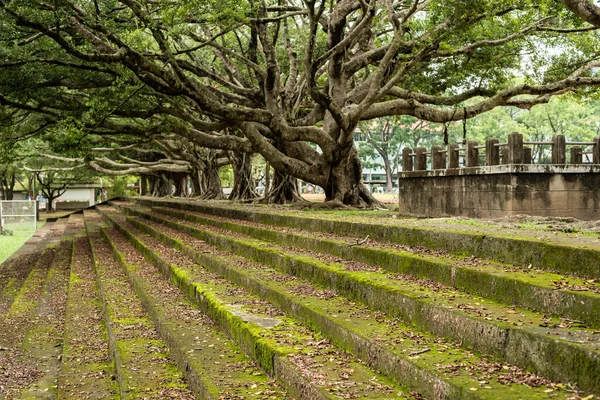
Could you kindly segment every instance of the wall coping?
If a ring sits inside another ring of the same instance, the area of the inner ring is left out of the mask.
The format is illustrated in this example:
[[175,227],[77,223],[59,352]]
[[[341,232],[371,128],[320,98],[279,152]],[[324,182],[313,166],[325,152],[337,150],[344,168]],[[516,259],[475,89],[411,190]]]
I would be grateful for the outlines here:
[[563,165],[547,164],[508,164],[503,165],[472,167],[464,167],[460,168],[414,171],[399,172],[399,178],[414,178],[433,177],[456,176],[483,175],[504,174],[596,174],[600,174],[600,165],[596,164],[567,164]]

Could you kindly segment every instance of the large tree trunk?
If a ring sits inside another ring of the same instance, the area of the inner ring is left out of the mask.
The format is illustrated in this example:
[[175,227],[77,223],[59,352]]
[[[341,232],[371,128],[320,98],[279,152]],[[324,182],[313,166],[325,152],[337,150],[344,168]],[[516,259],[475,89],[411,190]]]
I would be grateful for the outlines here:
[[140,187],[141,194],[142,196],[146,196],[148,193],[148,180],[149,180],[148,176],[144,175],[141,175],[140,178],[140,183],[141,189]]
[[198,194],[200,198],[205,199],[223,200],[224,199],[220,176],[219,175],[218,168],[210,162],[200,164],[199,183],[200,192]]
[[172,194],[172,184],[168,178],[163,174],[161,174],[158,176],[149,177],[151,189],[150,191],[150,195],[156,197],[163,197],[168,196]]
[[265,167],[265,179],[264,190],[265,196],[266,198],[266,194],[270,192],[271,188],[270,186],[271,182],[271,169],[270,164],[267,160]]
[[234,185],[228,199],[231,200],[251,200],[256,199],[257,195],[254,189],[254,185],[252,177],[252,154],[244,153],[237,153],[237,152],[230,156],[234,173]]
[[48,213],[52,213],[55,211],[54,206],[54,200],[59,196],[49,195],[48,195],[47,199],[46,212]]
[[366,187],[361,183],[362,177],[362,166],[356,149],[353,145],[349,150],[339,158],[340,161],[336,164],[331,166],[327,184],[324,188],[326,196],[326,202],[331,203],[327,206],[344,206],[361,207],[359,208],[381,206],[382,204],[374,198]]
[[36,194],[34,190],[34,184],[35,176],[33,175],[29,175],[31,176],[27,176],[27,189],[29,196],[29,197],[31,200],[35,200],[36,196]]
[[6,176],[1,180],[2,184],[2,188],[4,200],[13,200],[14,196],[14,187],[16,183],[16,177],[14,173],[11,173],[7,176]]
[[273,176],[273,180],[269,191],[265,193],[265,196],[261,203],[272,204],[282,204],[293,203],[304,200],[300,195],[298,191],[298,183],[297,178],[285,173],[274,170]]
[[173,173],[171,174],[175,191],[174,192],[174,196],[179,197],[189,197],[188,182],[188,173]]

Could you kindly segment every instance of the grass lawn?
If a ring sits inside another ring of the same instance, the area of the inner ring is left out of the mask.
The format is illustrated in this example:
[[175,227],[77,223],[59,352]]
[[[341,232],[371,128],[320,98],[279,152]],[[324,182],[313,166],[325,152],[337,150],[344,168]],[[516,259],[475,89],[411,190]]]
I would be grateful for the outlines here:
[[[0,235],[0,263],[4,262],[9,257],[25,243],[33,234],[33,222],[29,223],[9,224],[6,228],[12,231],[13,235],[10,236]],[[37,230],[45,224],[45,221],[37,221]]]

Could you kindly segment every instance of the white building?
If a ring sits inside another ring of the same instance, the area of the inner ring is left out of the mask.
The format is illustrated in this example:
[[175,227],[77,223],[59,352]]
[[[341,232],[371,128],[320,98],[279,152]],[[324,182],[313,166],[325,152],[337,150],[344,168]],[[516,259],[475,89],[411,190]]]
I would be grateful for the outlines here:
[[73,184],[68,186],[64,193],[54,201],[54,210],[69,209],[81,209],[93,206],[97,204],[97,199],[101,198],[100,194],[103,186],[99,184]]

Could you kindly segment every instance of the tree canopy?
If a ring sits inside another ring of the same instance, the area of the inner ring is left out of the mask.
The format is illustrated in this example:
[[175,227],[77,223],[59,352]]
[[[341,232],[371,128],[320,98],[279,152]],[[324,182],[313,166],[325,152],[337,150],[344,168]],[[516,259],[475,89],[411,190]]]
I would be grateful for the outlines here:
[[11,119],[20,121],[19,128],[8,136],[13,140],[35,135],[47,135],[48,153],[65,161],[84,164],[109,175],[126,172],[154,175],[159,171],[175,174],[204,175],[199,165],[209,159],[218,165],[242,154],[260,153],[279,174],[293,176],[322,187],[329,201],[347,204],[370,204],[374,201],[360,183],[361,167],[352,137],[360,121],[396,116],[410,116],[437,123],[466,120],[503,105],[527,109],[549,101],[552,96],[569,92],[585,93],[600,83],[597,24],[583,12],[596,7],[587,1],[401,0],[278,1],[64,0],[52,2],[37,0],[0,0],[0,105],[10,110]]

